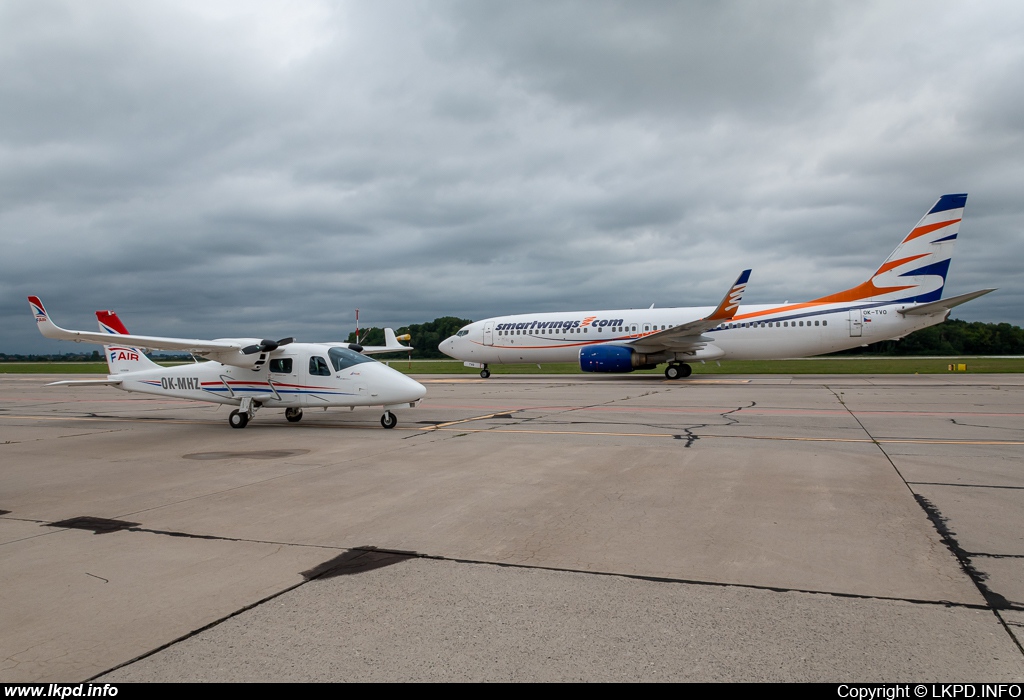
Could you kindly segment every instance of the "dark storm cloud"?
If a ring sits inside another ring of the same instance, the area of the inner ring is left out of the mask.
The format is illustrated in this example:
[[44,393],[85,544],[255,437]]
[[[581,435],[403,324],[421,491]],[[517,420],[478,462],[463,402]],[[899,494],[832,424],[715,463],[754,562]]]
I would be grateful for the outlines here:
[[38,338],[23,297],[39,293],[61,324],[92,328],[92,310],[114,307],[137,332],[195,337],[296,335],[309,340],[341,337],[353,328],[353,307],[369,322],[399,326],[449,314],[472,318],[521,311],[713,303],[743,267],[754,267],[749,302],[807,298],[864,280],[941,193],[971,193],[948,288],[952,294],[995,285],[1001,291],[958,309],[960,318],[1024,323],[1020,192],[1024,183],[1024,137],[1021,124],[1024,12],[1015,5],[928,4],[591,2],[517,3],[247,3],[10,2],[0,5],[0,312],[4,329],[0,351],[65,350],[75,347]]

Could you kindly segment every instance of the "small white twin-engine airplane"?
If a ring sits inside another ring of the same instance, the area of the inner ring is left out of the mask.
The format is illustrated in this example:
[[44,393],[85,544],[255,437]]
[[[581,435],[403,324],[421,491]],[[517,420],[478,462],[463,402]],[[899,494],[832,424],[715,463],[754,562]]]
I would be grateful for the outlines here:
[[480,376],[489,377],[488,364],[578,362],[584,372],[624,373],[668,363],[664,376],[671,379],[689,376],[693,370],[687,362],[704,360],[793,358],[824,354],[884,340],[901,338],[912,332],[944,321],[952,308],[995,290],[985,289],[945,299],[941,297],[967,197],[966,193],[943,195],[868,280],[858,286],[804,303],[739,306],[750,272],[744,270],[717,308],[701,307],[592,311],[501,316],[472,323],[438,345],[442,352],[471,366],[481,368]]
[[[228,416],[232,428],[244,428],[260,407],[283,408],[288,422],[301,421],[303,408],[383,406],[381,425],[391,429],[398,423],[392,409],[415,406],[427,391],[420,383],[365,355],[410,349],[398,343],[391,329],[386,329],[386,346],[364,347],[342,343],[295,343],[291,337],[276,341],[248,338],[201,340],[131,335],[112,311],[97,311],[100,332],[65,330],[52,323],[39,297],[27,297],[39,330],[45,337],[104,345],[109,371],[108,379],[59,381],[47,386],[109,385],[128,391],[239,406]],[[148,359],[140,349],[188,352],[211,361],[164,368]]]

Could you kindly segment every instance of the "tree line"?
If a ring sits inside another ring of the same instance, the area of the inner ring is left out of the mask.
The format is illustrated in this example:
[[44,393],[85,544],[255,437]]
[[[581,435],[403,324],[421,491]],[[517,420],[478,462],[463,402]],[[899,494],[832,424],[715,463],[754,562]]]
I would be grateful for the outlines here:
[[948,319],[944,322],[912,333],[901,340],[887,340],[835,354],[861,354],[903,356],[926,355],[948,356],[953,355],[1024,355],[1024,329],[1007,323],[968,322],[956,319]]
[[[837,353],[842,355],[859,354],[903,356],[914,355],[1024,355],[1024,328],[1006,323],[968,322],[950,318],[943,323],[917,331],[898,341],[889,340]],[[438,350],[438,344],[472,321],[450,316],[445,316],[420,324],[412,324],[395,330],[398,335],[411,334],[412,359],[439,359],[448,357]],[[83,353],[47,354],[18,354],[0,353],[0,362],[101,362],[105,358],[97,351]],[[360,341],[365,345],[383,345],[385,341],[382,328],[362,329]],[[159,357],[161,360],[190,359],[188,355]],[[355,332],[348,335],[347,343],[356,343]]]

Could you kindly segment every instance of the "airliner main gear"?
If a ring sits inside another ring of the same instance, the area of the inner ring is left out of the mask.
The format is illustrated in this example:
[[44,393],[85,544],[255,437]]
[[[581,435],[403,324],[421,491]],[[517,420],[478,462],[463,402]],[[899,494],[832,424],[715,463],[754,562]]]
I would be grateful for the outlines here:
[[672,380],[688,377],[692,374],[692,369],[689,364],[681,363],[673,363],[668,365],[665,371],[665,375],[667,379]]

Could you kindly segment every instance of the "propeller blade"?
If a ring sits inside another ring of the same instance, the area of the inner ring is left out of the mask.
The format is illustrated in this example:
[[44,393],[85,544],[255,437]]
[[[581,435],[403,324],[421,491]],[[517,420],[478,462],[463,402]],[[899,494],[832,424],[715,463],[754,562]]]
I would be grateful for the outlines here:
[[288,337],[278,340],[276,345],[281,346],[293,343],[295,339],[292,337]]
[[257,353],[261,351],[261,345],[252,345],[244,348],[240,351],[244,355],[249,355]]

